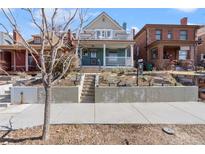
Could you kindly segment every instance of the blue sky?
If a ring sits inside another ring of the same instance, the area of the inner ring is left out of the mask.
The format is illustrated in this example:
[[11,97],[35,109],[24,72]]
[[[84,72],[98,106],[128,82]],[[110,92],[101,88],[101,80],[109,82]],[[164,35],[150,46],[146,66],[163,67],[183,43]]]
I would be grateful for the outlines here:
[[[123,21],[127,23],[127,28],[130,29],[131,27],[135,27],[139,29],[140,29],[146,24],[155,24],[159,23],[170,24],[178,24],[181,17],[188,17],[188,22],[191,24],[205,24],[205,9],[173,9],[164,9],[160,8],[146,9],[135,8],[137,9],[129,8],[124,9],[122,8],[118,9],[106,8],[107,9],[102,8],[96,9],[98,8],[94,9],[88,9],[90,18],[91,21],[94,18],[103,11],[107,13],[121,25],[122,25]],[[13,13],[16,17],[22,32],[27,39],[33,34],[37,33],[37,32],[34,28],[34,27],[31,23],[30,17],[28,16],[26,12],[20,9],[12,9]],[[0,22],[4,24],[9,28],[10,27],[1,11],[0,14]],[[66,14],[66,11],[63,11],[62,14]],[[11,29],[8,30],[12,31]],[[1,27],[0,30],[2,30]]]

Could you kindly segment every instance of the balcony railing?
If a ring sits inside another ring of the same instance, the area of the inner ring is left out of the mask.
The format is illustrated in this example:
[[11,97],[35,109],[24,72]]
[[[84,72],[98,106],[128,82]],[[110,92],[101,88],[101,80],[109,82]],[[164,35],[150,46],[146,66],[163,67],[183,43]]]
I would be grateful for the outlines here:
[[130,34],[119,34],[115,36],[109,37],[103,37],[99,36],[101,37],[96,37],[96,35],[92,34],[94,35],[90,34],[81,34],[80,37],[81,40],[133,40],[133,36]]
[[106,57],[106,66],[131,66],[131,57]]

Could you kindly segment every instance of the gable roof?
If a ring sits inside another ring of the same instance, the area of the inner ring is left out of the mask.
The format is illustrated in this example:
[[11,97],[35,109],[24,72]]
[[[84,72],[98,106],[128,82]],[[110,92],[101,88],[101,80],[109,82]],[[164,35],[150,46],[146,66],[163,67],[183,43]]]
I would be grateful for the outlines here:
[[88,22],[88,26],[87,24],[83,29],[86,29],[90,26],[96,21],[102,17],[103,16],[107,17],[113,24],[121,30],[124,30],[122,26],[115,20],[111,17],[105,12],[103,12],[100,14],[89,23]]

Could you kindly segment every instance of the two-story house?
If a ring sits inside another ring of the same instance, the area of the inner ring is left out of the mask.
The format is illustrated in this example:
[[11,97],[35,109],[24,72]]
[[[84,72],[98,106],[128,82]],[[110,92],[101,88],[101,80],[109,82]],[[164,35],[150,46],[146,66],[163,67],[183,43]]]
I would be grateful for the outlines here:
[[187,18],[182,18],[179,25],[165,24],[147,24],[136,34],[134,38],[135,42],[135,46],[137,46],[138,51],[134,51],[136,52],[134,53],[138,55],[138,58],[142,58],[146,63],[150,63],[154,65],[157,69],[166,69],[168,64],[169,65],[170,65],[170,61],[173,60],[184,60],[188,59],[193,60],[193,63],[196,59],[196,43],[195,39],[196,35],[196,31],[200,27],[196,25],[188,25],[187,22]]
[[[10,65],[10,54],[3,52],[0,48],[0,66],[5,65],[5,67],[9,67]],[[9,36],[5,33],[4,32],[0,32],[0,46],[3,45],[10,45],[14,42],[13,41],[10,37],[11,36]]]
[[197,31],[197,37],[196,35],[197,45],[197,64],[205,64],[205,26],[201,26]]
[[112,19],[107,13],[103,12],[99,15],[86,26],[83,29],[81,34],[80,35],[80,52],[81,66],[92,66],[113,67],[133,67],[133,47],[134,43],[133,38],[133,34],[127,32],[125,27],[122,26],[113,19]]
[[[21,38],[14,30],[12,38],[13,37],[11,44],[1,44],[0,47],[0,67],[2,68],[10,74],[18,72],[26,72],[32,74],[36,74],[39,70],[37,66],[36,62],[33,57],[34,55],[40,66],[40,61],[39,56],[32,52],[33,56],[31,54],[25,47],[20,44],[14,42],[21,42]],[[38,33],[37,35],[32,35],[32,38],[26,41],[30,44],[30,46],[38,51],[40,51],[41,47],[41,37]],[[50,48],[47,44],[45,47],[45,50],[49,51],[49,47]],[[72,37],[71,36],[69,32],[67,37],[66,37],[64,41],[70,37]],[[74,44],[74,40],[73,40],[72,44],[73,46]],[[67,50],[66,47],[65,50]]]

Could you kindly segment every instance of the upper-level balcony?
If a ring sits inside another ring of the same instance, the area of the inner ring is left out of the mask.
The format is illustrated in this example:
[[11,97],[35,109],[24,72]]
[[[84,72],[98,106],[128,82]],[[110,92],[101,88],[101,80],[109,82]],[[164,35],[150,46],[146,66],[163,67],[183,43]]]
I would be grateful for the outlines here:
[[110,31],[109,30],[101,31],[96,30],[94,31],[90,31],[85,33],[81,33],[80,35],[80,39],[83,40],[133,40],[133,35],[130,33],[126,32]]

